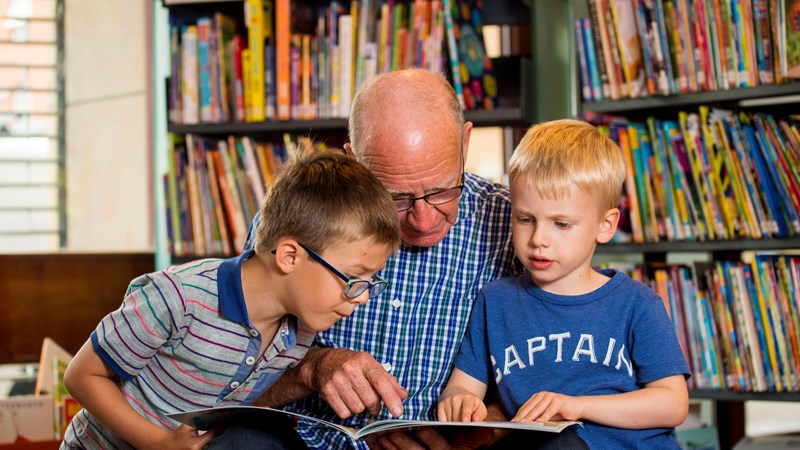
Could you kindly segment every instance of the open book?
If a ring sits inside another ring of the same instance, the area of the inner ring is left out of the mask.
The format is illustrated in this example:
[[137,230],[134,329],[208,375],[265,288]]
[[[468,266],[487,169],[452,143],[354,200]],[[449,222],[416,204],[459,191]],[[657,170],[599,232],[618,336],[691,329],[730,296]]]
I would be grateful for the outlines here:
[[206,430],[233,416],[247,414],[260,414],[265,416],[265,423],[269,423],[267,416],[274,415],[288,416],[308,420],[338,430],[347,434],[353,439],[360,440],[390,431],[408,430],[423,427],[470,427],[497,428],[538,431],[558,433],[570,426],[581,423],[572,421],[562,421],[522,423],[509,421],[501,422],[451,422],[392,419],[376,421],[371,423],[360,429],[355,429],[306,415],[264,407],[250,406],[231,406],[227,407],[208,408],[179,413],[169,414],[168,417],[180,422],[201,430]]

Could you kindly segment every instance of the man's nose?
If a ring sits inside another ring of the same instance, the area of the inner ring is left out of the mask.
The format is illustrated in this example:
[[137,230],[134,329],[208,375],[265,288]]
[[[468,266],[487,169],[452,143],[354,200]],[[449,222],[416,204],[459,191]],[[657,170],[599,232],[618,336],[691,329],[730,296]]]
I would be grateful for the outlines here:
[[417,200],[408,212],[408,216],[413,220],[409,220],[417,230],[424,230],[431,226],[435,223],[436,216],[440,214],[435,206],[429,204],[423,200]]

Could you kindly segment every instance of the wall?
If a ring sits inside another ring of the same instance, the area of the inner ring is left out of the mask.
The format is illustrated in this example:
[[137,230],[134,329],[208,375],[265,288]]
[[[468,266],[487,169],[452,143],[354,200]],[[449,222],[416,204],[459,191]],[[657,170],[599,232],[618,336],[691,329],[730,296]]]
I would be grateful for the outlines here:
[[68,251],[110,251],[153,250],[151,141],[148,135],[148,111],[147,88],[151,70],[147,52],[150,30],[147,18],[148,1],[110,0],[65,0],[65,39],[67,214]]

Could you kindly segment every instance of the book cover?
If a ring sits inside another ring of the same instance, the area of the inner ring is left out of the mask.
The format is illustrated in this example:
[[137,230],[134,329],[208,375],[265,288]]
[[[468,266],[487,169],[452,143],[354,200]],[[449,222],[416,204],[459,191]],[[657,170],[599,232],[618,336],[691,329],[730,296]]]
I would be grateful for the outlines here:
[[[609,78],[610,74],[608,73],[610,61],[610,52],[608,49],[607,35],[603,33],[600,27],[600,18],[598,10],[598,0],[588,0],[590,16],[588,20],[590,24],[591,38],[595,52],[597,69],[598,75],[600,79],[601,94],[600,98],[611,99],[611,87]],[[590,40],[587,36],[586,41]]]
[[639,30],[636,23],[635,14],[631,0],[613,0],[611,5],[612,25],[616,35],[623,75],[628,89],[629,97],[634,98],[643,97],[649,95],[645,77],[645,71],[643,65],[641,43],[639,37]]
[[579,70],[578,72],[581,89],[581,94],[583,101],[594,101],[594,95],[592,89],[592,80],[589,75],[590,71],[590,64],[584,39],[583,24],[584,19],[576,19],[574,25],[578,66]]
[[201,430],[209,429],[230,418],[246,414],[258,414],[266,417],[285,416],[312,421],[318,424],[340,431],[357,440],[366,440],[390,431],[411,430],[423,427],[473,427],[536,431],[555,433],[559,433],[568,427],[581,424],[578,422],[571,421],[533,422],[524,423],[518,422],[451,422],[392,419],[375,421],[360,429],[355,429],[306,415],[264,407],[250,406],[230,406],[224,407],[200,409],[181,413],[167,414],[170,418]]
[[463,92],[463,87],[461,81],[458,58],[459,52],[455,34],[453,14],[452,15],[453,8],[452,4],[458,0],[443,0],[443,9],[445,28],[445,32],[447,40],[448,50],[448,58],[450,65],[451,79],[454,89],[461,104],[462,108],[465,108],[465,100]]
[[484,21],[483,16],[483,0],[453,0],[451,4],[451,13],[453,20],[453,28],[458,50],[458,64],[466,110],[478,109],[491,110],[496,108],[497,82],[493,73],[492,62],[486,53],[482,29]]
[[195,124],[199,123],[199,81],[198,58],[198,34],[196,25],[182,26],[181,33],[181,72],[180,76],[181,88],[181,119],[183,124]]
[[245,7],[245,22],[248,32],[248,46],[250,62],[249,75],[250,82],[246,91],[250,104],[248,120],[256,122],[263,121],[265,117],[264,66],[264,44],[265,23],[264,4],[263,0],[246,0]]
[[[586,57],[587,71],[590,97],[588,98],[592,101],[602,101],[608,89],[607,76],[604,72],[601,76],[600,66],[602,59],[598,57],[598,53],[595,44],[590,19],[579,19],[581,34],[579,37],[584,45]],[[606,79],[605,83],[601,80]]]

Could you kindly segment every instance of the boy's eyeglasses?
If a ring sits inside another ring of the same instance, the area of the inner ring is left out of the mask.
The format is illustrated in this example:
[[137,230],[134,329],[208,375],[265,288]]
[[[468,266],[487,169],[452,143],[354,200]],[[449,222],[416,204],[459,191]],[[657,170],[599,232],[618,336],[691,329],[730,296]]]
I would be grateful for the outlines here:
[[320,263],[337,276],[347,283],[344,293],[345,297],[351,299],[355,299],[369,289],[369,298],[372,299],[381,294],[389,284],[377,275],[373,276],[373,280],[365,280],[354,278],[349,278],[326,261],[318,254],[303,244],[298,242],[298,243],[312,258]]

